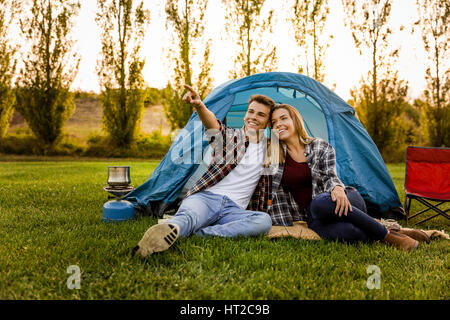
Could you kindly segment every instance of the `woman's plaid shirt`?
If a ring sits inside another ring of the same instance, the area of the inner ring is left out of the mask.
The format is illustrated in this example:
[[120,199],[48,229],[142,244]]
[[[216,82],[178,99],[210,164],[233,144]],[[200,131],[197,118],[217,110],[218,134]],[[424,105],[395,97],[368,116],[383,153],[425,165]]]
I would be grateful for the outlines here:
[[[312,177],[312,198],[316,197],[319,193],[331,192],[336,185],[345,186],[338,177],[336,171],[336,162],[334,149],[329,143],[316,137],[310,144],[305,145],[305,154],[308,166],[310,168]],[[291,194],[284,188],[281,182],[284,170],[284,164],[280,164],[277,171],[273,177],[272,188],[273,186],[272,204],[268,211],[272,219],[273,225],[292,225],[293,221],[302,221],[306,220],[305,212],[299,212],[299,208]],[[286,156],[286,146],[283,144],[284,153]]]
[[[216,184],[234,169],[244,156],[249,144],[249,139],[242,128],[238,129],[232,129],[225,126],[218,120],[220,124],[220,130],[207,130],[205,133],[206,137],[210,139],[210,144],[213,144],[214,150],[213,160],[205,173],[191,188],[185,196],[185,198],[193,194]],[[267,212],[269,204],[270,194],[271,189],[270,184],[271,176],[262,174],[249,203],[247,210]],[[266,147],[266,142],[262,144]],[[266,153],[264,149],[264,154]]]

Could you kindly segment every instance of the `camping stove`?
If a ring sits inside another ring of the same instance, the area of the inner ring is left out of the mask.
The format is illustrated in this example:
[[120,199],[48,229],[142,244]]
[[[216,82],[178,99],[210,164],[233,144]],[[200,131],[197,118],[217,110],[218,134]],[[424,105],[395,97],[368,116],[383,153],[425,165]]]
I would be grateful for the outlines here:
[[130,175],[130,166],[113,166],[108,168],[108,177],[107,184],[102,188],[109,193],[108,199],[115,199],[107,202],[103,205],[103,221],[108,222],[123,221],[133,219],[134,215],[134,206],[128,201],[122,199],[125,195],[134,190],[134,187],[129,183],[131,182]]

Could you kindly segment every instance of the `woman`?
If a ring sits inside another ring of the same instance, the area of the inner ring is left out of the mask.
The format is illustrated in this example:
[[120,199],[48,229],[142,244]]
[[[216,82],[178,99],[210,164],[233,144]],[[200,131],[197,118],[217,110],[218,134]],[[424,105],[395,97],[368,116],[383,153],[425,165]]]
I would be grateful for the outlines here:
[[[349,242],[361,241],[365,242],[382,240],[406,251],[415,250],[418,245],[418,241],[402,233],[389,230],[366,213],[366,207],[363,199],[356,189],[344,185],[337,176],[334,148],[322,139],[309,137],[305,130],[301,116],[295,108],[286,104],[278,104],[271,110],[271,126],[280,141],[280,151],[274,160],[274,154],[275,144],[271,146],[272,151],[268,158],[270,163],[279,163],[279,169],[273,178],[273,205],[269,211],[274,225],[291,225],[294,220],[306,220],[308,227],[317,233],[321,238]],[[413,234],[414,238],[422,240],[423,235]]]

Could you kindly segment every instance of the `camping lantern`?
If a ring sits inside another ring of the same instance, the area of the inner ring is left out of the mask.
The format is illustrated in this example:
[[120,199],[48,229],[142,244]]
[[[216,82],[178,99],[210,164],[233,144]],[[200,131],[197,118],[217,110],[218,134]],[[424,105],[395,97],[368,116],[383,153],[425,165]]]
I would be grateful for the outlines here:
[[108,169],[108,173],[107,186],[104,186],[104,190],[112,195],[108,195],[108,199],[115,199],[105,203],[103,206],[103,222],[116,222],[134,219],[134,206],[128,201],[121,198],[133,190],[134,190],[134,187],[130,185],[131,180],[130,177],[130,166],[110,166]]

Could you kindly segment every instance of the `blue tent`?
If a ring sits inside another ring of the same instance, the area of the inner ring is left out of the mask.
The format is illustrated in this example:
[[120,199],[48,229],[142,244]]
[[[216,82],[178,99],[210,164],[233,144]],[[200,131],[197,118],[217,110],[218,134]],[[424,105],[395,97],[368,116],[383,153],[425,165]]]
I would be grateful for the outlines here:
[[[269,72],[229,81],[216,88],[205,98],[204,103],[215,115],[220,120],[230,127],[242,127],[244,115],[247,108],[249,97],[254,94],[263,94],[270,97],[277,103],[286,103],[295,107],[301,114],[309,135],[327,140],[336,150],[337,174],[344,184],[355,187],[362,195],[372,216],[387,218],[403,218],[404,212],[392,180],[376,146],[363,126],[355,116],[355,110],[337,95],[315,80],[303,75],[284,72]],[[201,175],[208,165],[205,149],[208,145],[206,140],[199,139],[204,129],[199,120],[198,115],[194,112],[186,126],[175,139],[169,151],[147,181],[125,197],[129,201],[133,202],[136,209],[161,217],[165,209],[175,204],[186,191]]]

